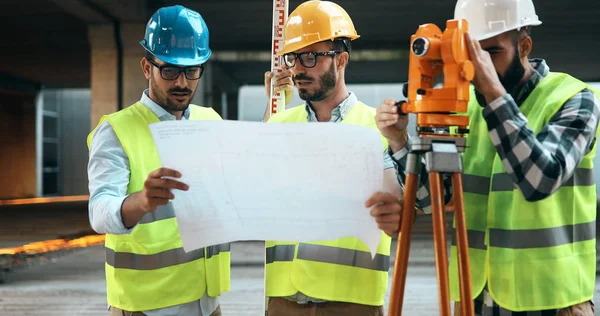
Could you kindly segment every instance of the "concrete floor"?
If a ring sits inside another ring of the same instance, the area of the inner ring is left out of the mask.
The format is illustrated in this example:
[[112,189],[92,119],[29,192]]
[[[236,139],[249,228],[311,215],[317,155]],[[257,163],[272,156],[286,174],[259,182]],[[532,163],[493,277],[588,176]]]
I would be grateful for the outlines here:
[[[0,316],[50,315],[108,315],[107,310],[103,263],[104,259],[103,247],[99,246],[81,250],[42,262],[38,262],[34,265],[8,273],[4,283],[0,283]],[[0,206],[0,248],[19,246],[30,242],[92,233],[87,217],[87,204],[80,202],[66,204],[62,203],[43,205]],[[263,315],[261,311],[264,302],[263,271],[264,242],[241,242],[232,244],[232,290],[221,297],[223,315]],[[430,222],[426,216],[417,220],[409,265],[409,275],[407,279],[404,315],[436,315],[438,311],[437,284]],[[390,283],[384,306],[389,306]],[[600,293],[600,283],[597,279],[596,288],[596,298]],[[395,252],[395,244],[391,247]]]
[[[103,265],[104,253],[101,245],[77,251],[44,263],[10,273],[4,284],[0,284],[0,315],[5,316],[46,315],[50,316],[67,315],[84,315],[107,316]],[[262,315],[261,311],[264,300],[263,295],[263,268],[260,262],[262,255],[261,243],[236,243],[232,248],[232,253],[238,253],[232,260],[232,289],[220,298],[223,315]],[[437,315],[438,311],[437,284],[435,268],[431,260],[427,261],[428,254],[433,254],[432,243],[428,241],[418,240],[413,247],[414,251],[410,261],[404,308],[404,315],[426,316]],[[390,282],[386,296],[385,307],[389,305],[392,271],[390,271]],[[596,296],[600,295],[600,283],[597,279]]]
[[[0,315],[6,316],[29,315],[108,315],[106,309],[105,286],[103,267],[103,247],[92,247],[57,259],[51,262],[16,271],[10,274],[5,283],[0,285]],[[232,271],[232,290],[221,297],[223,315],[261,315],[263,301],[263,268],[259,266],[233,266]],[[437,292],[434,266],[429,265],[410,266],[410,275],[407,282],[407,295],[405,299],[406,315],[434,315],[437,311]],[[385,301],[387,307],[389,294]]]

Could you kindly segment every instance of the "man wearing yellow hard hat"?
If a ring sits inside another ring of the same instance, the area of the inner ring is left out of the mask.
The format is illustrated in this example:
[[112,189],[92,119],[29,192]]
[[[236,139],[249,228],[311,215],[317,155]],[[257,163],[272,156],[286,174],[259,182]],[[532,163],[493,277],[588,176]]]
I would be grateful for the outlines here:
[[[303,243],[279,241],[267,241],[266,294],[269,298],[268,316],[319,315],[383,315],[384,296],[387,290],[391,236],[398,235],[401,207],[398,202],[401,191],[391,159],[386,151],[387,142],[382,136],[382,153],[384,161],[384,186],[387,192],[381,192],[372,198],[382,202],[374,206],[370,199],[366,204],[382,231],[376,258],[372,260],[368,249],[358,238],[348,237],[330,241]],[[268,123],[323,122],[342,123],[366,126],[377,130],[374,119],[375,109],[359,101],[357,96],[346,88],[344,73],[350,57],[351,41],[359,38],[352,21],[344,9],[331,1],[307,1],[298,6],[290,15],[284,28],[284,47],[277,53],[284,58],[286,69],[276,77],[276,89],[284,89],[291,94],[292,84],[296,85],[299,95],[307,103],[283,111],[269,118]],[[273,74],[268,71],[265,75],[265,87],[268,95]]]

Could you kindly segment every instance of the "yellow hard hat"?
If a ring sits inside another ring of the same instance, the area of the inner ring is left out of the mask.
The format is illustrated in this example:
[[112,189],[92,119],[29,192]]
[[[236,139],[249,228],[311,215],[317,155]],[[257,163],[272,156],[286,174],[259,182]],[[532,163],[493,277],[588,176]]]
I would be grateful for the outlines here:
[[342,7],[335,3],[329,1],[311,0],[303,3],[296,8],[290,15],[287,20],[284,31],[284,39],[283,48],[276,53],[282,55],[297,50],[315,43],[341,37],[348,38],[352,40],[359,38],[352,21],[347,13]]

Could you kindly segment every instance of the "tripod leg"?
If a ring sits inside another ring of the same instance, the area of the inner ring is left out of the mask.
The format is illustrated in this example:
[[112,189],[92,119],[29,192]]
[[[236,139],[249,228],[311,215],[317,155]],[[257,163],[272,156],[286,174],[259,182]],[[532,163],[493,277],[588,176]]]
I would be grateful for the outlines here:
[[451,316],[449,290],[448,263],[445,222],[444,217],[444,201],[442,180],[439,173],[430,171],[429,175],[431,203],[432,209],[434,241],[435,254],[438,283],[438,291],[440,310],[440,315],[445,316]]
[[400,316],[402,311],[408,263],[411,237],[414,219],[414,213],[416,201],[416,195],[418,180],[419,166],[418,155],[414,153],[409,153],[407,162],[405,188],[403,206],[403,212],[400,233],[398,239],[396,257],[394,268],[392,285],[388,315],[391,316]]
[[463,200],[462,175],[459,173],[454,173],[452,176],[453,197],[455,202],[456,236],[457,240],[459,275],[460,286],[461,314],[463,316],[470,316],[474,315],[473,301],[471,297],[470,262],[469,263],[467,234]]

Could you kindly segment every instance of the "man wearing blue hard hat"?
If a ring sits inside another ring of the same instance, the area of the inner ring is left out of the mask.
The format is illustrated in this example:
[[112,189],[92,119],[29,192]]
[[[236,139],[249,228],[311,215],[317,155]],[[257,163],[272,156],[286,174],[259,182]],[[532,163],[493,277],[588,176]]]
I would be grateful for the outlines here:
[[97,233],[106,234],[106,273],[108,302],[111,315],[221,315],[218,296],[230,288],[230,261],[229,244],[213,246],[186,253],[183,248],[174,212],[170,200],[174,198],[171,189],[188,190],[188,185],[175,180],[182,175],[176,170],[162,168],[148,125],[154,122],[170,120],[222,120],[214,110],[190,104],[203,72],[203,65],[211,56],[208,28],[199,13],[181,6],[171,6],[159,9],[147,23],[144,39],[140,43],[145,50],[145,56],[141,61],[141,68],[150,85],[138,102],[113,114],[103,116],[98,125],[88,136],[89,157],[88,172],[90,196],[89,215],[91,225]]

